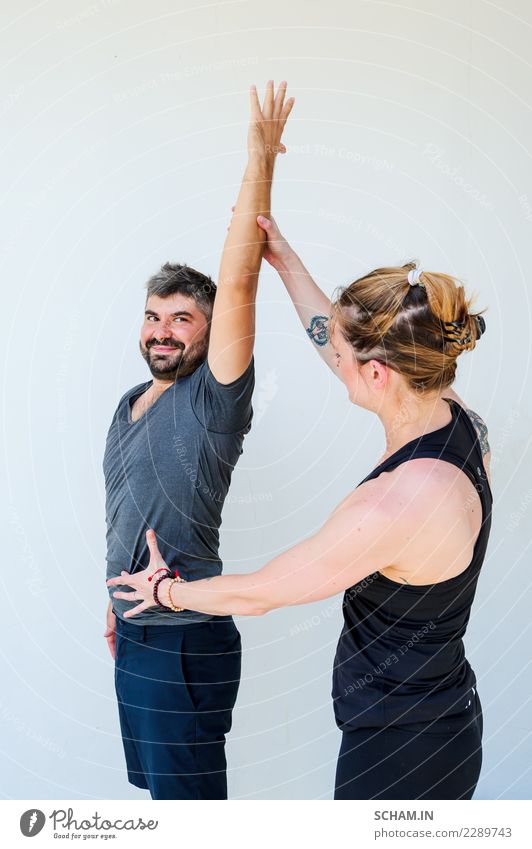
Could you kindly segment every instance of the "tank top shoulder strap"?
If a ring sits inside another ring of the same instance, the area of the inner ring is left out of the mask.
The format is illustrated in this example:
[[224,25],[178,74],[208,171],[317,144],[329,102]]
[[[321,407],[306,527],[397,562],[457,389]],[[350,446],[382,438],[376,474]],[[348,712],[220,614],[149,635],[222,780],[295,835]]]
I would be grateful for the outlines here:
[[481,448],[477,433],[465,409],[453,399],[445,398],[451,409],[451,421],[441,428],[423,435],[407,443],[375,468],[359,485],[378,477],[381,473],[391,471],[409,460],[421,458],[431,458],[444,460],[460,468],[469,478],[482,498],[491,495],[484,466]]

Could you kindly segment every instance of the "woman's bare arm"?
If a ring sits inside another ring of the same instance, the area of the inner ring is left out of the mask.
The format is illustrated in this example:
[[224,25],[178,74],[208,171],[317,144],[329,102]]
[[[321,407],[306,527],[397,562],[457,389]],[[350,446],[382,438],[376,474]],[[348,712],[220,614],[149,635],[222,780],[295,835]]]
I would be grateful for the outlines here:
[[316,283],[298,256],[281,234],[273,217],[258,216],[258,224],[266,234],[266,245],[264,251],[264,257],[278,272],[283,282],[306,332],[317,352],[328,366],[337,374],[335,354],[330,343],[328,329],[331,310],[331,301]]
[[[171,588],[172,603],[177,607],[217,615],[260,615],[279,607],[309,603],[335,595],[392,562],[395,553],[406,544],[413,531],[408,522],[394,523],[391,500],[377,493],[370,495],[361,491],[354,493],[349,505],[336,510],[319,531],[270,561],[258,571],[243,575],[222,575],[191,582],[169,584],[169,578],[159,584],[159,599],[170,607],[168,593]],[[150,576],[165,564],[158,549],[154,532],[149,530],[147,537],[151,558],[147,570],[130,575],[125,573],[108,581],[108,586],[127,585],[135,590],[134,594],[118,591],[113,594],[118,598],[141,601],[140,605],[124,613],[125,618],[136,615],[154,604]]]

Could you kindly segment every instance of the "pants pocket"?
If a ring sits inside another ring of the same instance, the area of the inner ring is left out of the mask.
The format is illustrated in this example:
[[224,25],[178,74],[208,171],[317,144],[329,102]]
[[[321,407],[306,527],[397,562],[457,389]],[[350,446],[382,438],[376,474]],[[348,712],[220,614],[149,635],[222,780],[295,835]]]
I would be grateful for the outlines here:
[[233,622],[215,623],[192,627],[185,631],[181,661],[184,681],[197,714],[197,722],[198,734],[213,738],[226,734],[231,726],[231,712],[235,704],[240,681],[241,663],[241,646],[240,635]]

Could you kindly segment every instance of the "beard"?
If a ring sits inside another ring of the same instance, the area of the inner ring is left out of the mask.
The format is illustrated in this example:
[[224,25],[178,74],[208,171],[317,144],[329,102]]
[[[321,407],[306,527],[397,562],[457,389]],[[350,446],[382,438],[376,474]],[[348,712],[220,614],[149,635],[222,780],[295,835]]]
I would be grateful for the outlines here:
[[[208,338],[206,337],[201,340],[191,343],[186,350],[183,344],[168,339],[164,340],[151,340],[145,347],[140,341],[139,345],[141,353],[147,364],[153,377],[173,381],[192,374],[206,359],[208,347]],[[151,348],[155,345],[166,345],[174,349],[164,354],[152,352]]]

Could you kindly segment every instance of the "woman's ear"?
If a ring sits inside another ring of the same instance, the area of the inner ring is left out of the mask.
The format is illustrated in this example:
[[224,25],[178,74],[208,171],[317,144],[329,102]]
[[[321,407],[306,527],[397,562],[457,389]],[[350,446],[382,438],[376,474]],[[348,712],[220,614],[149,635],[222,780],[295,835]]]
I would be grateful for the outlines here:
[[368,368],[366,376],[371,382],[373,388],[380,391],[386,387],[388,382],[389,377],[388,373],[389,371],[388,367],[376,359],[373,359],[365,364]]

